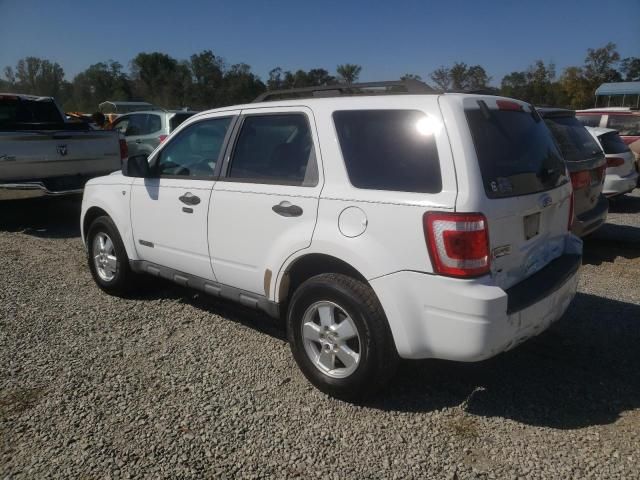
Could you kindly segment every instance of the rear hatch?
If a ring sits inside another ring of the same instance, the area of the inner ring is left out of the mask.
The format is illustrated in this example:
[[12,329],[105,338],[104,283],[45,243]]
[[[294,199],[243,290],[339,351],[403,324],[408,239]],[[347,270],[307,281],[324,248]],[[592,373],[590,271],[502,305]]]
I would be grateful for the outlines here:
[[571,190],[564,160],[545,123],[533,107],[525,103],[497,97],[466,97],[463,104],[483,183],[483,189],[478,206],[487,219],[491,260],[491,273],[496,283],[504,289],[511,287],[540,270],[564,252],[571,207]]
[[573,111],[560,111],[544,113],[546,124],[552,132],[566,162],[570,174],[574,192],[574,203],[575,215],[579,217],[596,207],[602,192],[605,169],[605,156],[597,142],[575,116]]
[[635,170],[634,156],[630,149],[617,132],[613,131],[609,131],[598,136],[598,138],[606,156],[606,173],[623,177],[632,174]]

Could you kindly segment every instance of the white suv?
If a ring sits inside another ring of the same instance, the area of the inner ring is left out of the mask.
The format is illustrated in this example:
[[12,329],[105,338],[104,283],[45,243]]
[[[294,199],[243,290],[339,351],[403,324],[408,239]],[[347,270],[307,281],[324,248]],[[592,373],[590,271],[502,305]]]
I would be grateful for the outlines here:
[[[529,104],[501,97],[458,94],[414,93],[415,84],[384,83],[378,91],[356,86],[320,88],[292,100],[265,101],[207,111],[189,118],[148,157],[132,157],[124,161],[123,172],[89,181],[84,191],[81,226],[94,281],[107,293],[126,294],[136,273],[147,273],[286,318],[287,335],[297,363],[308,379],[325,393],[344,399],[358,398],[381,386],[393,373],[399,358],[436,358],[475,362],[498,354],[539,333],[563,315],[575,293],[583,243],[568,230],[572,219],[572,189],[562,157],[545,123]],[[295,98],[306,92],[292,91]]]

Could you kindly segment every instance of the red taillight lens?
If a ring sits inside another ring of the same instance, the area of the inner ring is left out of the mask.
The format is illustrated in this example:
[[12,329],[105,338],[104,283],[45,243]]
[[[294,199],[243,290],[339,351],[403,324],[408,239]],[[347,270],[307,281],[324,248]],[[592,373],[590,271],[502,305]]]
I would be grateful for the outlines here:
[[569,208],[568,227],[569,232],[572,228],[573,223],[574,219],[574,194],[572,191],[569,200]]
[[159,143],[163,143],[168,136],[163,134],[158,137],[158,140],[161,142]]
[[486,218],[482,214],[470,213],[450,213],[428,212],[423,215],[423,226],[428,249],[435,272],[444,275],[456,277],[474,277],[483,275],[489,272],[490,263],[488,229]]
[[615,167],[620,166],[624,164],[624,159],[619,157],[608,157],[607,160],[606,167]]
[[128,147],[125,139],[120,139],[119,141],[121,161],[128,157]]
[[585,171],[573,172],[570,174],[572,185],[574,190],[576,190],[589,186],[591,181],[591,176],[590,171]]

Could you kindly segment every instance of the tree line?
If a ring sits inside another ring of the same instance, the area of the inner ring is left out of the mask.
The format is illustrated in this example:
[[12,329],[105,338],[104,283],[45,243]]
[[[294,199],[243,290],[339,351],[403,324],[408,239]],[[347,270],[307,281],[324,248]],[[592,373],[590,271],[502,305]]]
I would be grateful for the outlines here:
[[[66,111],[94,112],[99,103],[108,100],[143,100],[167,108],[181,108],[204,109],[249,102],[266,90],[283,89],[357,82],[363,68],[356,64],[339,64],[333,74],[323,68],[291,71],[276,67],[269,72],[265,82],[246,63],[230,64],[210,50],[205,50],[185,60],[178,60],[162,52],[140,53],[131,60],[128,72],[119,62],[111,60],[94,64],[78,74],[70,81],[66,79],[63,67],[56,62],[34,57],[23,58],[14,66],[6,66],[0,81],[0,91],[5,91],[55,97]],[[621,58],[613,42],[602,47],[588,50],[582,65],[566,67],[558,77],[554,63],[537,60],[524,71],[514,71],[503,77],[499,88],[490,86],[492,78],[482,66],[456,62],[449,66],[441,66],[432,72],[426,82],[436,89],[444,91],[484,91],[521,99],[537,105],[547,105],[581,108],[592,107],[595,89],[603,82],[640,80],[640,57]],[[423,80],[419,75],[407,73],[401,79]]]

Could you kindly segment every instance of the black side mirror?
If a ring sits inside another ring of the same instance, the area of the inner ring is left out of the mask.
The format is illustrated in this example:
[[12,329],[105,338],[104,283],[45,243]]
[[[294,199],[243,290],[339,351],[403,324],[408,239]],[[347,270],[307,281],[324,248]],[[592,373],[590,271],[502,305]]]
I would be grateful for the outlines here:
[[122,173],[124,176],[131,177],[147,178],[151,176],[151,171],[149,166],[148,159],[147,155],[142,154],[129,157],[124,160],[122,166]]

